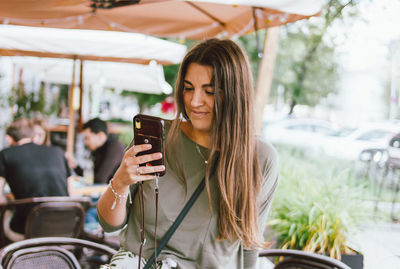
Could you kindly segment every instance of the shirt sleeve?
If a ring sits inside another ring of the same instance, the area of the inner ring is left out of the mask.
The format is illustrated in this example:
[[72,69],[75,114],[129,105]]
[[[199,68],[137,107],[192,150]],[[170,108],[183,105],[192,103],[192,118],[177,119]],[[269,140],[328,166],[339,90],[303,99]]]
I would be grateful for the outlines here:
[[244,269],[253,269],[255,268],[258,256],[258,250],[250,250],[244,249],[243,252],[243,257],[244,261],[243,266]]
[[3,152],[0,152],[0,177],[6,178],[5,165],[4,155]]
[[[278,181],[279,168],[278,163],[278,156],[276,150],[272,146],[268,145],[266,146],[264,154],[268,154],[265,162],[260,164],[261,169],[263,174],[263,181],[258,199],[259,209],[259,213],[258,220],[259,230],[261,235],[263,234],[268,214],[269,209]],[[258,256],[258,250],[252,250],[244,249],[243,253],[244,265],[245,269],[255,268]]]
[[278,162],[278,155],[276,151],[272,146],[268,145],[268,157],[263,167],[261,166],[263,173],[263,183],[260,192],[258,200],[259,206],[259,215],[258,219],[260,232],[263,234],[269,210],[278,182],[279,169]]
[[67,179],[68,178],[72,175],[71,170],[71,169],[68,164],[68,162],[65,156],[65,154],[63,150],[57,147],[56,148],[58,151],[60,155],[60,157],[62,160],[63,161],[66,174],[65,174]]

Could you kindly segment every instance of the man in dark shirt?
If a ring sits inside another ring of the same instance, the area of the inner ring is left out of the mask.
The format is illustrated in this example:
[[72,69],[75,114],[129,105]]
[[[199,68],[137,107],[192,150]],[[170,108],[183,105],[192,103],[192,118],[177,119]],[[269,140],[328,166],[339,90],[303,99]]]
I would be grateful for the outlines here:
[[[71,175],[67,162],[64,156],[64,152],[58,147],[47,146],[34,144],[32,141],[34,133],[33,127],[29,121],[25,119],[19,119],[12,123],[7,130],[7,134],[11,137],[14,142],[12,146],[1,151],[0,154],[0,181],[7,182],[13,195],[17,199],[36,197],[53,196],[68,196],[68,179]],[[10,226],[13,231],[23,234],[26,218],[31,208],[29,207],[18,207],[11,221]],[[0,191],[0,197],[3,193],[3,187]]]
[[[120,165],[124,152],[124,145],[116,138],[108,134],[107,123],[98,118],[96,118],[84,123],[83,128],[84,142],[86,147],[91,151],[94,164],[94,183],[108,183]],[[83,169],[77,165],[74,159],[69,156],[67,156],[71,168],[73,168],[76,173],[81,176],[83,175]]]

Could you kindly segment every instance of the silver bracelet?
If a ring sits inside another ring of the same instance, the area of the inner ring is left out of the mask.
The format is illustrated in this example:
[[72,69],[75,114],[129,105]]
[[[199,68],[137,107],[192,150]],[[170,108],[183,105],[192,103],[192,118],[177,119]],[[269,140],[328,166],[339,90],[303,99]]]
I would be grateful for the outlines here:
[[132,203],[131,195],[130,192],[130,188],[127,194],[121,195],[123,194],[118,194],[114,189],[112,185],[113,178],[109,183],[109,187],[114,195],[114,201],[111,208],[113,210],[115,209],[117,201],[119,198],[119,203],[121,203],[122,198],[126,198],[129,197],[129,201],[131,205]]

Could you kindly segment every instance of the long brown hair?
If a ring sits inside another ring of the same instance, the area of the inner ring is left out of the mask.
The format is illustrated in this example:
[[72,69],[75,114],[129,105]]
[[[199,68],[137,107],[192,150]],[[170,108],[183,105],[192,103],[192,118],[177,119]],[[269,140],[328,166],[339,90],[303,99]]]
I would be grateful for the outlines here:
[[[178,135],[180,122],[182,117],[190,121],[185,111],[183,98],[184,80],[189,65],[193,63],[213,67],[212,84],[215,88],[215,110],[211,132],[211,146],[209,164],[218,150],[219,156],[216,171],[219,197],[218,214],[218,221],[219,239],[224,240],[240,239],[246,248],[265,247],[258,226],[258,213],[257,198],[260,188],[262,179],[257,156],[253,109],[253,81],[248,61],[246,55],[240,47],[232,41],[228,40],[209,39],[193,47],[186,55],[180,67],[175,88],[175,97],[177,104],[177,115],[172,125],[167,139],[172,143]],[[209,182],[210,165],[207,165],[206,185],[209,201],[211,198]]]

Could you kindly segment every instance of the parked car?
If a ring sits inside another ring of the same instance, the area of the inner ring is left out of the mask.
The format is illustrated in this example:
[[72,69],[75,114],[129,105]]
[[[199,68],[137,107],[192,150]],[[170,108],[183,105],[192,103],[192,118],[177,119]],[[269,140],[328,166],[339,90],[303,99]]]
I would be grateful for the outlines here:
[[327,121],[309,118],[301,118],[297,119],[287,119],[275,122],[264,124],[262,135],[265,140],[270,142],[273,144],[284,144],[303,148],[315,152],[319,152],[322,150],[327,138],[333,136],[337,136],[341,130],[335,126],[335,125]]
[[354,161],[358,159],[362,151],[368,149],[384,149],[388,147],[391,138],[400,131],[400,126],[389,123],[371,123],[355,128],[350,128],[344,129],[335,136],[329,138],[324,145],[324,151],[327,155],[342,159]]

